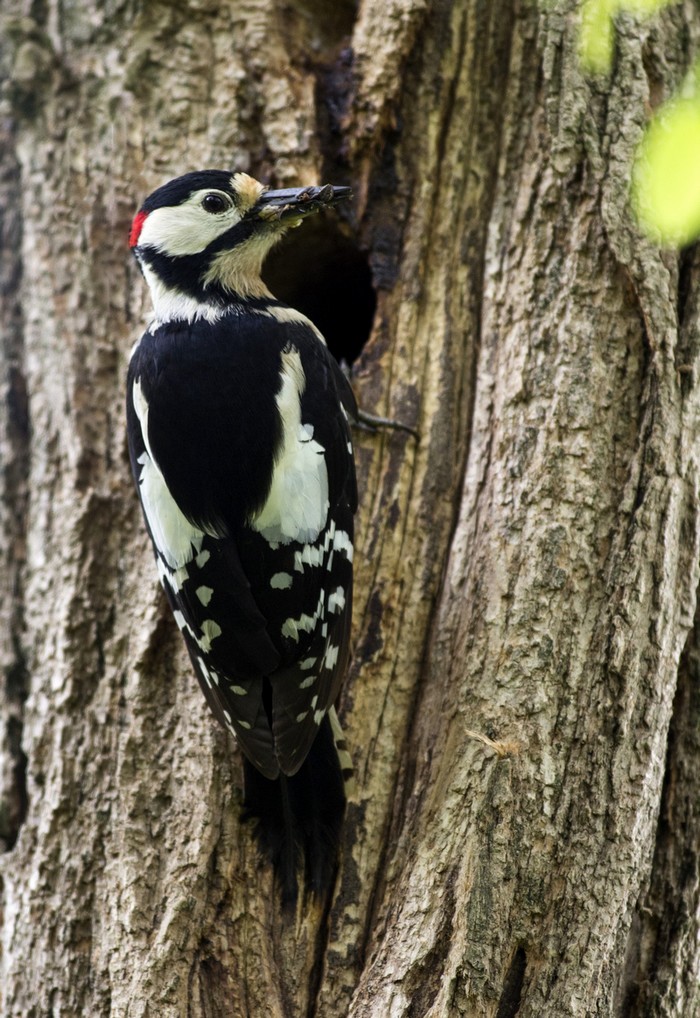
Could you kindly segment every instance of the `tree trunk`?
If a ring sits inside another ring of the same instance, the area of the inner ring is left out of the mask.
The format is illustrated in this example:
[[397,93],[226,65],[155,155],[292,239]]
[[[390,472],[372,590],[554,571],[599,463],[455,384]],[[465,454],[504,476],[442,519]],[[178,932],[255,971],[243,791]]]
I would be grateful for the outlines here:
[[[695,616],[700,561],[700,257],[660,251],[638,233],[627,204],[631,162],[650,110],[678,86],[700,43],[700,14],[689,0],[642,26],[623,16],[610,78],[586,78],[577,58],[575,6],[485,0],[295,0],[35,4],[5,0],[2,111],[0,318],[3,328],[2,504],[0,820],[2,900],[1,1012],[7,1018],[62,1016],[189,1018],[367,1018],[700,1015],[700,625]],[[124,450],[123,387],[129,348],[142,330],[147,294],[124,243],[131,216],[144,194],[171,176],[205,166],[237,167],[280,186],[316,182],[352,183],[356,201],[347,222],[329,218],[295,232],[267,269],[278,295],[315,314],[336,355],[355,358],[353,381],[363,407],[420,428],[420,441],[401,431],[357,435],[361,498],[352,663],[340,707],[357,772],[347,817],[340,874],[332,902],[300,902],[296,916],[283,915],[241,809],[241,765],[233,744],[208,713],[158,585]]]

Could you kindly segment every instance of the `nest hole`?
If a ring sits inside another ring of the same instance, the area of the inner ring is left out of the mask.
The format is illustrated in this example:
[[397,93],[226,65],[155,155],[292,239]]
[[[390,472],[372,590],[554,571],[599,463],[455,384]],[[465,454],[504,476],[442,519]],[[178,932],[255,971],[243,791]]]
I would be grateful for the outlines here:
[[268,256],[262,272],[263,280],[275,297],[305,314],[319,328],[336,360],[351,364],[357,359],[370,335],[376,307],[376,298],[367,257],[352,239],[343,232],[338,221],[322,214],[304,222],[298,229],[290,231],[285,238]]

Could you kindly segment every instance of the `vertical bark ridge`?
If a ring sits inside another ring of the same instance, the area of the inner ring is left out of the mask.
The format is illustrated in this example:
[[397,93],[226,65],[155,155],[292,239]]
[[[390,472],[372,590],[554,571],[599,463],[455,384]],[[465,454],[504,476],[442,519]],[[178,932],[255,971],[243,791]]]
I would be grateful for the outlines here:
[[0,733],[0,850],[12,850],[27,812],[26,758],[23,747],[24,705],[29,683],[24,646],[24,571],[27,519],[27,489],[30,423],[24,366],[23,318],[20,297],[22,274],[21,242],[22,234],[22,194],[20,168],[14,153],[14,132],[11,118],[4,110],[0,138],[0,302],[0,325],[4,337],[0,355],[0,377],[2,381],[2,403],[0,407],[0,527],[4,535],[0,551],[3,581],[0,590],[0,666],[3,677],[0,699],[2,726]]
[[621,1018],[642,1014],[655,1018],[691,1014],[697,1002],[697,983],[693,974],[698,971],[698,917],[700,906],[700,813],[697,806],[700,796],[700,649],[698,641],[700,618],[696,618],[681,659],[666,752],[664,780],[649,886],[639,901],[630,932],[625,965],[617,992],[616,1013]]

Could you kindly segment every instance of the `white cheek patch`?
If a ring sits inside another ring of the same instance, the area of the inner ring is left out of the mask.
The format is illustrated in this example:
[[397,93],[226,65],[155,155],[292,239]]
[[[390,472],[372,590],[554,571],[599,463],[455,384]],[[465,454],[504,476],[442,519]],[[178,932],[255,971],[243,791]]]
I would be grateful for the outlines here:
[[164,561],[174,575],[165,577],[177,591],[186,577],[180,571],[201,549],[204,533],[188,521],[171,495],[164,478],[153,457],[148,436],[148,405],[138,379],[134,383],[132,392],[134,408],[140,423],[143,440],[146,450],[138,459],[141,469],[139,477],[140,496],[150,530],[157,548]]
[[302,423],[300,399],[306,382],[298,350],[292,349],[282,353],[281,388],[275,397],[283,428],[282,445],[275,464],[269,496],[261,512],[250,521],[250,526],[259,533],[271,544],[288,544],[292,541],[315,542],[325,525],[329,508],[328,477],[323,447],[313,437],[313,426]]
[[186,202],[176,206],[156,208],[147,215],[138,239],[138,247],[151,247],[168,255],[176,257],[200,253],[219,236],[237,224],[242,219],[239,211],[234,205],[220,213],[214,214],[206,212],[202,207],[201,203],[204,196],[211,193],[223,193],[212,189],[201,189],[191,195]]

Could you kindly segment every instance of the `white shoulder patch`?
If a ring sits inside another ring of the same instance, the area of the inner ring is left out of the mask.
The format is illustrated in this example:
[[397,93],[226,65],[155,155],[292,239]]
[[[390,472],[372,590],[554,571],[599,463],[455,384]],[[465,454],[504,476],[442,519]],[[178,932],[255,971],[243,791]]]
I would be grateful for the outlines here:
[[326,342],[324,337],[320,331],[312,321],[305,315],[301,312],[291,307],[283,305],[270,304],[265,307],[255,309],[255,313],[273,318],[280,322],[285,323],[303,324],[310,329],[318,340],[325,346]]
[[164,478],[154,459],[148,436],[148,404],[141,388],[140,379],[133,383],[132,395],[135,411],[139,420],[143,439],[146,450],[138,459],[141,469],[139,477],[140,496],[152,536],[158,550],[171,570],[178,570],[189,562],[200,552],[204,533],[188,521],[171,495]]
[[282,353],[281,386],[275,398],[283,426],[282,446],[274,467],[271,488],[266,504],[257,516],[249,524],[271,544],[288,544],[292,541],[314,542],[325,525],[329,508],[328,477],[323,447],[313,437],[313,425],[302,423],[300,399],[305,387],[306,381],[298,350],[292,349]]

